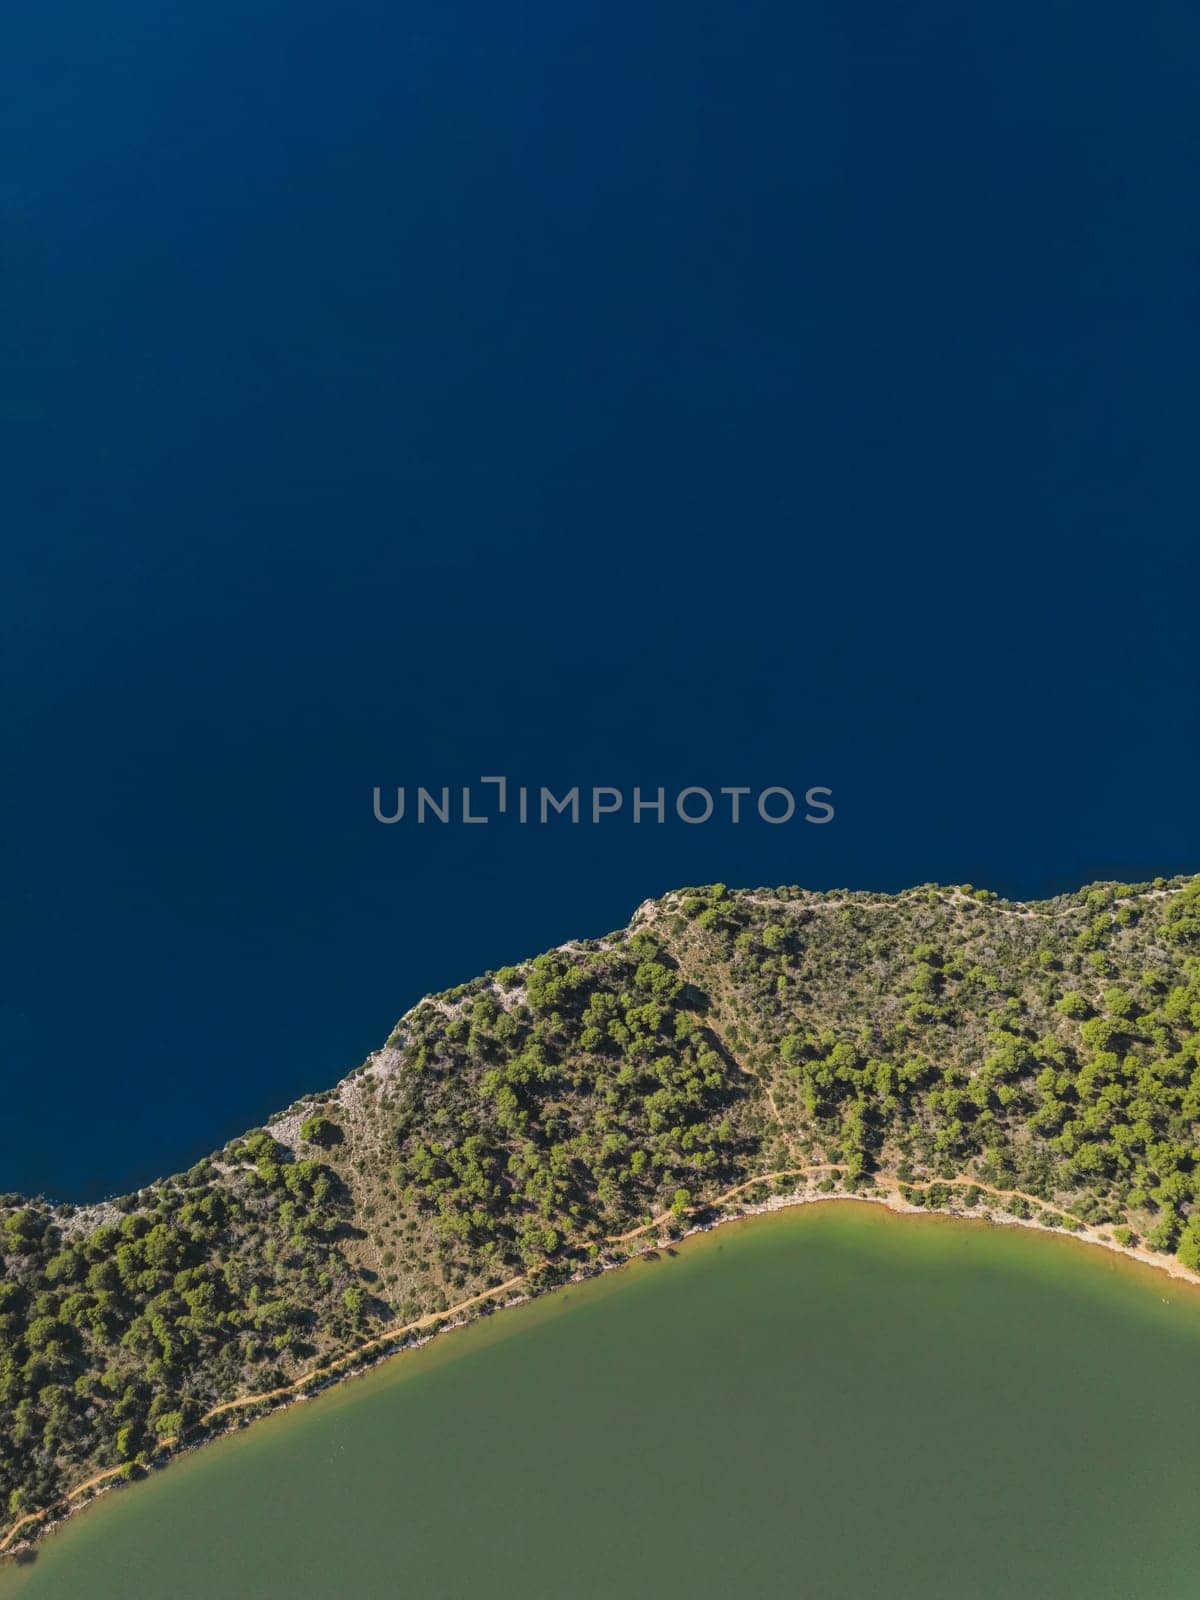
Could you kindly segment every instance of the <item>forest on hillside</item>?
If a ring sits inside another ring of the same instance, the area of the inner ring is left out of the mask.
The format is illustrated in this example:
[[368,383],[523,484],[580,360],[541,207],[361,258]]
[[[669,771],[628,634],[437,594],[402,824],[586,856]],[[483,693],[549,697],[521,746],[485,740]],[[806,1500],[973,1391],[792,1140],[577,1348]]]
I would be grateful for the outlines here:
[[135,1473],[215,1423],[213,1408],[273,1391],[390,1329],[434,1317],[521,1274],[533,1290],[612,1262],[684,1227],[764,1175],[784,1193],[810,1168],[819,1187],[868,1191],[887,1177],[911,1199],[1097,1229],[1200,1269],[1200,878],[1100,884],[1041,903],[1014,904],[972,887],[923,886],[898,895],[706,886],[645,903],[626,928],[503,968],[418,1004],[370,1059],[330,1091],[310,1096],[185,1173],[99,1207],[73,1207],[12,1195],[0,1197],[0,1489],[7,1523],[45,1511],[98,1470]]

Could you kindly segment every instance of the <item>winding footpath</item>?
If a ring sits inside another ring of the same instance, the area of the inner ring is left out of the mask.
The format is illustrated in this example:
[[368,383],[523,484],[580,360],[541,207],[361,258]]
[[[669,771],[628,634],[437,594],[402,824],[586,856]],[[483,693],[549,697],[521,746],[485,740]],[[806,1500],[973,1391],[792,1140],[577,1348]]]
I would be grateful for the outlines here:
[[[413,1334],[428,1331],[492,1300],[529,1287],[536,1267],[441,1310],[390,1328],[346,1352],[314,1368],[287,1385],[225,1401],[202,1415],[194,1427],[200,1430],[222,1416],[295,1398],[310,1386],[358,1366],[364,1359]],[[778,1197],[778,1207],[841,1198],[886,1204],[890,1209],[907,1212],[918,1210],[904,1202],[902,1190],[974,1189],[998,1201],[1020,1200],[1039,1213],[1049,1212],[1065,1220],[1072,1217],[1068,1211],[1021,1191],[999,1189],[968,1176],[903,1182],[895,1172],[875,1173],[875,1186],[864,1193],[850,1192]],[[102,1471],[75,1486],[50,1507],[27,1513],[15,1521],[0,1540],[0,1554],[9,1553],[23,1530],[55,1513],[69,1513],[95,1491],[126,1474],[126,1463]],[[766,1172],[731,1187],[713,1199],[687,1208],[688,1217],[715,1211],[748,1192],[769,1183],[844,1174],[846,1167],[835,1163],[820,1163]],[[1158,1256],[1139,1248],[1119,1244],[1110,1232],[1086,1228],[1069,1235],[1167,1272],[1171,1277],[1200,1286],[1200,1274],[1189,1271],[1171,1257]],[[669,1208],[629,1231],[604,1237],[605,1245],[623,1245],[653,1232],[656,1236],[666,1224],[681,1219]],[[160,1440],[160,1454],[169,1455],[180,1443],[178,1435]],[[1035,1219],[1011,1217],[1005,1219],[1020,1226],[1046,1227]]]

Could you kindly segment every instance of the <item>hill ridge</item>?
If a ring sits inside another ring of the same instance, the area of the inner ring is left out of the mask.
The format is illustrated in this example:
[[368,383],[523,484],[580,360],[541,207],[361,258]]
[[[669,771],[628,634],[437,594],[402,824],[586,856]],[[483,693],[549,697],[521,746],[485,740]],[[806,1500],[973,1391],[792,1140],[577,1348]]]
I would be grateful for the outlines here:
[[12,1532],[100,1473],[133,1473],[218,1416],[302,1386],[322,1366],[340,1367],[405,1324],[427,1326],[519,1279],[529,1292],[613,1262],[637,1238],[687,1226],[764,1178],[820,1169],[831,1187],[867,1192],[885,1182],[912,1204],[948,1204],[955,1185],[1009,1199],[1003,1207],[1200,1269],[1200,877],[1101,884],[1039,902],[1009,902],[968,886],[922,885],[891,896],[862,891],[683,889],[641,903],[625,927],[490,972],[411,1006],[380,1049],[330,1089],[302,1098],[190,1170],[95,1208],[8,1197],[0,1205],[0,1485]]

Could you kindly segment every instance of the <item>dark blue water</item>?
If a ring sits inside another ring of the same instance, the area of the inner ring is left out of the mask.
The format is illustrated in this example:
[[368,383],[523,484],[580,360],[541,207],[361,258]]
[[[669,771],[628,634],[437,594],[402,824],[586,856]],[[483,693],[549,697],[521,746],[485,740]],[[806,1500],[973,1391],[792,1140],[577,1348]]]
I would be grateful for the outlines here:
[[[421,993],[568,938],[617,926],[645,895],[696,880],[894,888],[930,879],[973,881],[1016,896],[1198,867],[1194,538],[1200,504],[1200,98],[1200,15],[1192,3],[883,3],[493,4],[368,0],[43,0],[0,23],[4,755],[0,1185],[92,1197],[175,1168],[357,1061]],[[371,786],[455,783],[496,771],[530,783],[830,785],[838,814],[830,826],[382,827],[371,819]]]

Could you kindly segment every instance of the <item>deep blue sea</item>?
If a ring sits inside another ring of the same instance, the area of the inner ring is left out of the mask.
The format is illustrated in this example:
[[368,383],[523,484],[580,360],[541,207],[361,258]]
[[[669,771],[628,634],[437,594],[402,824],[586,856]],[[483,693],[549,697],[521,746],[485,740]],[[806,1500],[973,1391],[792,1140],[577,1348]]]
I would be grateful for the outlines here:
[[[93,1198],[173,1170],[357,1063],[421,994],[565,940],[618,926],[645,896],[693,881],[896,888],[933,879],[986,885],[1013,897],[1200,868],[1196,546],[1200,502],[1200,13],[1192,0],[976,0],[500,5],[448,0],[39,0],[0,21],[0,345],[3,905],[0,1186]],[[534,786],[828,785],[838,814],[832,824],[683,823],[379,825],[371,788],[459,783],[499,773]]]

